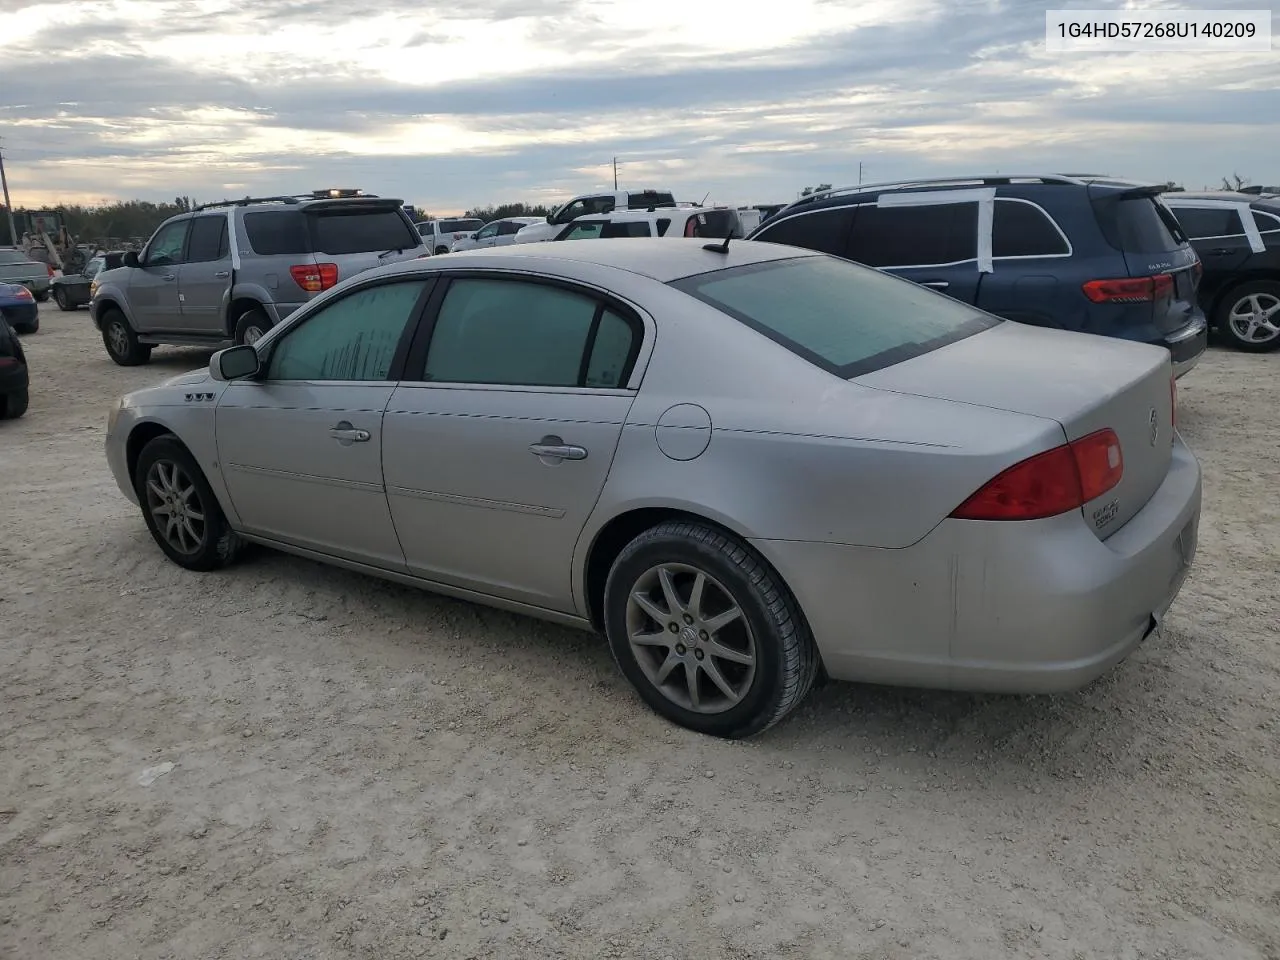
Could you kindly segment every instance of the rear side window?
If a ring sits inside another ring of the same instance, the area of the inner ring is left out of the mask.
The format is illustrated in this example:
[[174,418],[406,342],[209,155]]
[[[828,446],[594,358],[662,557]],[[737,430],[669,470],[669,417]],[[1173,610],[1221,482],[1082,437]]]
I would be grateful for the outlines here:
[[854,219],[854,207],[818,210],[781,220],[762,231],[755,239],[766,242],[789,245],[839,256],[846,256],[849,235]]
[[639,221],[605,222],[599,235],[601,239],[612,238],[640,238],[652,236],[648,222]]
[[214,216],[198,217],[193,220],[188,241],[187,263],[191,263],[216,261],[224,258],[228,253],[226,216]]
[[1015,200],[998,198],[995,203],[993,215],[992,252],[993,258],[1050,256],[1070,253],[1067,242],[1043,210],[1036,205]]
[[802,257],[710,272],[675,281],[671,285],[736,318],[799,356],[840,377],[858,376],[931,351],[994,326],[1002,320],[906,280],[841,260],[822,257]]
[[657,235],[660,237],[666,236],[668,230],[672,222],[670,218],[660,218],[656,221]]
[[1237,210],[1229,207],[1178,207],[1174,211],[1178,221],[1189,238],[1194,239],[1217,237],[1242,236],[1244,232],[1243,224]]
[[847,255],[851,259],[874,267],[901,267],[950,264],[975,259],[977,255],[977,203],[968,202],[952,204],[930,204],[900,207],[859,206]]
[[244,216],[244,223],[248,240],[254,252],[260,255],[295,255],[309,252],[306,224],[303,214],[295,210],[248,212]]
[[653,191],[644,191],[628,194],[628,205],[632,208],[644,208],[652,206],[673,206],[675,202],[673,194],[667,192]]
[[1186,236],[1174,215],[1163,203],[1150,196],[1138,196],[1118,199],[1103,197],[1092,201],[1097,220],[1106,240],[1112,247],[1125,253],[1165,253],[1179,250],[1186,241]]
[[1280,216],[1255,210],[1253,214],[1257,228],[1261,234],[1269,234],[1280,233]]
[[564,234],[556,239],[563,240],[570,240],[593,239],[600,237],[602,228],[606,223],[602,221],[575,222]]
[[[374,211],[324,211],[308,215],[313,252],[334,255],[379,252],[396,249],[405,249],[418,246],[420,242],[399,212],[395,210]],[[475,230],[484,224],[476,220]]]

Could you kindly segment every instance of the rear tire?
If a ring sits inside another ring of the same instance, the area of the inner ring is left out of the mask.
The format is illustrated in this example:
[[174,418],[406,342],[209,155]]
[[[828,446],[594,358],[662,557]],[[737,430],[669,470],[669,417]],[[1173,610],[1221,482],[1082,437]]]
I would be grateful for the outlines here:
[[235,340],[237,344],[251,345],[272,328],[273,324],[265,312],[260,308],[251,308],[240,315],[236,323]]
[[37,302],[43,303],[49,301],[50,293],[48,289],[34,293],[34,297]]
[[610,646],[620,669],[650,707],[674,723],[705,734],[732,739],[754,736],[779,721],[802,701],[819,675],[820,658],[810,630],[789,590],[760,555],[736,538],[701,522],[667,521],[639,535],[617,556],[605,585],[604,623]]
[[63,287],[56,287],[54,293],[54,298],[60,310],[64,312],[69,312],[75,309]]
[[1214,321],[1219,332],[1237,349],[1248,352],[1268,352],[1280,348],[1280,283],[1265,280],[1245,283],[1228,291],[1218,306]]
[[174,435],[162,435],[148,442],[139,455],[133,480],[146,524],[157,544],[170,560],[187,569],[199,571],[210,571],[231,564],[242,551],[243,541],[231,528],[198,463],[182,443]]
[[26,334],[33,334],[39,332],[39,319],[37,315],[37,318],[29,323],[18,326],[14,326],[14,330],[19,333]]
[[104,345],[109,355],[118,365],[125,366],[143,365],[150,360],[152,347],[139,342],[136,334],[123,314],[118,309],[108,309],[103,315],[101,328]]
[[29,391],[25,388],[7,394],[4,398],[4,404],[0,412],[0,419],[18,419],[26,413],[29,403]]

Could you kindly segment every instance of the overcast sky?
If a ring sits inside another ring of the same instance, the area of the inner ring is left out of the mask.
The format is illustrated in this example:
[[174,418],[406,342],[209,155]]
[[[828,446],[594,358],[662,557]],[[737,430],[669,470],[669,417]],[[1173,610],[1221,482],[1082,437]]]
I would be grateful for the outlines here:
[[[199,200],[350,185],[443,212],[511,200],[551,202],[612,183],[611,157],[618,156],[621,186],[672,187],[682,199],[777,203],[818,182],[867,181],[927,175],[1044,170],[1108,173],[1205,186],[1235,171],[1258,182],[1280,182],[1280,49],[1269,53],[1051,54],[1044,51],[1044,0],[466,0],[376,0],[0,0],[0,130],[15,205],[194,195]],[[1277,10],[1280,1],[1193,5]],[[1123,7],[1097,0],[1051,6]]]

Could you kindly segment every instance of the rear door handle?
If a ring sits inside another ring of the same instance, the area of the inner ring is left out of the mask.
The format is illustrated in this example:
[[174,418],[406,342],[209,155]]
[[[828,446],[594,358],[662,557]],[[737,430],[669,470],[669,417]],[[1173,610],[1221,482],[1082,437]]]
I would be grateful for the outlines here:
[[1216,248],[1207,251],[1209,255],[1216,256],[1222,256],[1229,255],[1234,252],[1231,248]]
[[230,271],[221,271],[214,274],[215,279],[225,279],[230,277]]
[[933,289],[944,290],[949,287],[949,282],[945,281],[926,281],[921,283],[921,285],[929,287]]
[[344,420],[330,429],[329,434],[332,438],[336,439],[344,446],[349,445],[354,442],[366,442],[370,440],[371,436],[369,431],[355,427],[349,422]]
[[163,275],[162,279],[165,281],[172,281],[176,279],[176,275],[174,274]]
[[549,435],[544,437],[538,442],[530,445],[528,449],[533,455],[543,458],[562,460],[582,460],[586,458],[589,452],[583,447],[566,443],[559,436]]

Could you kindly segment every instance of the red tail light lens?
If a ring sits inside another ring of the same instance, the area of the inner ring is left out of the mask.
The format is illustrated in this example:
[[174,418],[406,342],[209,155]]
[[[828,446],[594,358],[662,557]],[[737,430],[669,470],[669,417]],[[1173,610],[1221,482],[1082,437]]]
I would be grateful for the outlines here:
[[338,280],[338,268],[336,264],[330,263],[296,265],[290,267],[290,274],[298,285],[305,291],[311,293],[317,293],[334,286]]
[[1123,458],[1118,438],[1112,429],[1104,429],[1025,460],[1007,469],[987,483],[950,514],[955,519],[999,521],[1044,519],[1077,509],[1115,487],[1123,476]]
[[29,289],[25,287],[19,287],[14,295],[15,299],[20,300],[29,301],[35,299]]
[[1155,276],[1135,278],[1122,278],[1090,281],[1085,283],[1082,288],[1086,296],[1094,303],[1133,303],[1150,302],[1160,299],[1172,297],[1174,292],[1174,278],[1169,274],[1160,274]]
[[697,233],[696,233],[698,224],[697,217],[693,216],[687,220],[684,231],[684,237],[689,238],[696,237]]
[[56,274],[55,268],[50,264],[46,264],[48,274],[49,278],[53,278]]

